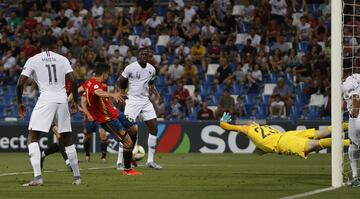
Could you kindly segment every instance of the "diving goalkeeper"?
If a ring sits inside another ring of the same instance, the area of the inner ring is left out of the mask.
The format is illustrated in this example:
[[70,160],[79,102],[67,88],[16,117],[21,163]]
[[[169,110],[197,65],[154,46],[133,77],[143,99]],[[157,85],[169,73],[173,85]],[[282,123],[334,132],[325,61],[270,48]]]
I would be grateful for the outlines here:
[[[231,117],[229,113],[224,113],[220,121],[220,127],[226,130],[239,132],[247,135],[250,140],[256,145],[260,152],[267,153],[274,153],[292,155],[297,155],[301,157],[306,159],[309,153],[314,151],[318,151],[322,149],[331,147],[331,138],[325,138],[330,136],[331,132],[331,127],[316,131],[314,128],[310,129],[290,131],[283,133],[267,125],[260,125],[256,123],[251,124],[247,125],[233,125],[228,123],[231,122]],[[343,140],[344,146],[348,147],[350,143],[350,140],[346,139]]]

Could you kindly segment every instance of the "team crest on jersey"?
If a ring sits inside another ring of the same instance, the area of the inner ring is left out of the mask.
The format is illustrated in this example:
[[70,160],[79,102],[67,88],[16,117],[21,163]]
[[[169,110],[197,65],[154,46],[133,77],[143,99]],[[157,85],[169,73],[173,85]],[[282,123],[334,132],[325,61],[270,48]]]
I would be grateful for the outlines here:
[[137,71],[135,77],[138,79],[140,79],[140,73],[138,72]]

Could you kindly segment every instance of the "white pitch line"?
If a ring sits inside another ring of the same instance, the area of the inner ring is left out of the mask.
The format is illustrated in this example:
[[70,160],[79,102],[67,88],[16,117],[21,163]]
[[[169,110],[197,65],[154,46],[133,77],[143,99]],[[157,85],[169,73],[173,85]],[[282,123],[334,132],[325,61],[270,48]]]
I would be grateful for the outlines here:
[[327,188],[319,189],[312,191],[299,194],[288,196],[281,198],[279,199],[295,199],[309,196],[324,192],[331,191],[336,189],[339,187],[329,187]]

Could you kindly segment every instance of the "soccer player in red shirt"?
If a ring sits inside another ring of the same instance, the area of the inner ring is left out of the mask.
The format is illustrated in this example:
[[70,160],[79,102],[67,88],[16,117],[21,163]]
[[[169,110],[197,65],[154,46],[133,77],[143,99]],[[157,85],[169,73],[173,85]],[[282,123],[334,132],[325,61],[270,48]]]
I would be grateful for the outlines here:
[[113,98],[117,102],[124,102],[124,100],[119,92],[113,93],[106,92],[102,88],[102,82],[105,82],[107,80],[110,70],[110,66],[104,64],[100,64],[95,67],[94,72],[95,73],[94,77],[86,81],[83,86],[85,90],[88,107],[89,112],[96,122],[100,124],[107,131],[111,133],[116,136],[119,141],[123,143],[124,153],[123,155],[124,159],[124,164],[125,168],[123,172],[124,175],[141,175],[142,173],[135,170],[131,168],[132,152],[135,142],[136,144],[137,131],[124,131],[119,117],[119,113],[117,109],[110,104],[109,98]]

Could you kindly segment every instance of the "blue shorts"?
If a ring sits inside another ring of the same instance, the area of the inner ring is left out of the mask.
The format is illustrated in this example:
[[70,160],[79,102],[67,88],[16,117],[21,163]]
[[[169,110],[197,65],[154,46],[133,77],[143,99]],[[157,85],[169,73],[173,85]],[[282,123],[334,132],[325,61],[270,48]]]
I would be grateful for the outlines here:
[[90,121],[86,120],[85,123],[86,134],[87,133],[89,133],[98,132],[99,128],[102,128],[98,123],[94,121]]
[[126,130],[133,126],[135,123],[128,117],[122,112],[119,112],[119,114],[118,119],[121,124],[125,130]]

